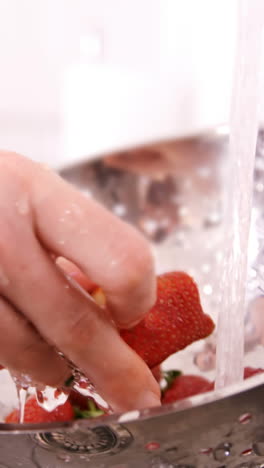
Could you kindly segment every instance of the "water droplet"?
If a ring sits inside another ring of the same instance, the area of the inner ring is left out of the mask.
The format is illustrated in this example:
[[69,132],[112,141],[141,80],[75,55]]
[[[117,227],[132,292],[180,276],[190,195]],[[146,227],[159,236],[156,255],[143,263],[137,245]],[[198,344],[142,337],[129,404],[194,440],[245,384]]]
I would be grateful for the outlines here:
[[83,188],[82,193],[84,197],[89,199],[93,197],[93,196],[92,192],[88,189],[84,189]]
[[70,209],[66,209],[65,212],[66,216],[67,215],[71,214],[71,210]]
[[1,268],[0,266],[0,285],[4,287],[8,286],[10,282],[10,280],[9,279]]
[[209,264],[203,264],[201,268],[202,272],[205,274],[209,273],[211,269],[211,265]]
[[250,413],[245,413],[241,415],[238,420],[240,424],[245,424],[249,423],[252,419],[252,414]]
[[207,227],[212,227],[219,224],[221,221],[221,215],[219,211],[214,211],[210,213],[206,216],[206,217],[204,221],[204,226]]
[[145,449],[149,451],[151,451],[156,450],[160,448],[160,444],[157,442],[154,441],[150,442],[145,445]]
[[71,461],[71,456],[66,453],[62,452],[63,453],[58,453],[57,456],[58,459],[64,461],[66,463],[72,462]]
[[81,460],[90,461],[90,456],[86,454],[81,454],[79,457]]
[[242,456],[246,456],[251,455],[253,451],[252,448],[248,448],[248,449],[243,450],[240,455]]
[[264,456],[264,441],[260,440],[255,442],[254,441],[252,448],[253,446],[253,450],[256,455],[260,456]]
[[123,216],[127,213],[127,209],[125,205],[120,203],[116,204],[115,204],[112,209],[113,213],[118,216],[122,217]]
[[67,284],[65,284],[64,287],[65,289],[69,289],[69,285]]
[[203,290],[204,294],[209,295],[211,295],[213,291],[213,289],[211,285],[210,284],[206,284],[205,286],[204,284]]
[[64,217],[60,217],[59,220],[61,223],[65,222],[65,218]]
[[63,239],[59,240],[58,239],[58,244],[63,245],[65,244],[65,240],[61,240]]
[[181,206],[178,211],[179,216],[184,217],[188,215],[189,211],[189,209],[185,206]]
[[209,350],[202,351],[197,353],[194,358],[194,364],[202,371],[207,371],[211,370],[215,368],[216,358],[215,352],[213,350],[207,349]]
[[214,450],[213,453],[214,453],[214,457],[216,461],[223,461],[231,454],[231,450],[232,444],[227,442],[219,444]]
[[203,448],[199,450],[200,455],[201,454],[208,455],[212,453],[213,449],[211,448]]
[[154,220],[150,219],[145,219],[141,222],[141,226],[144,231],[148,234],[151,235],[155,233],[158,227],[158,223]]
[[16,205],[17,210],[20,215],[24,215],[28,214],[29,210],[29,206],[28,197],[25,193],[25,195],[17,201],[15,205]]

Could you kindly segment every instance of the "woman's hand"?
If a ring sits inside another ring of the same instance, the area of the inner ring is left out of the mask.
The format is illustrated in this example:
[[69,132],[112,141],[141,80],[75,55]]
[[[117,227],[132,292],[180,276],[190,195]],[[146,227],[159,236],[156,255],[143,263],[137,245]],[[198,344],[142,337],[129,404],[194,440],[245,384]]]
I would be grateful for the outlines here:
[[[64,360],[59,357],[55,349],[59,349],[87,375],[95,385],[98,391],[113,408],[118,411],[159,405],[159,387],[146,365],[119,336],[118,329],[128,327],[141,319],[155,301],[156,284],[152,257],[147,243],[135,229],[120,220],[94,201],[88,199],[54,173],[42,166],[14,153],[0,152],[0,159],[0,362],[12,372],[30,375],[34,381],[60,387],[69,375],[69,370]],[[70,284],[54,260],[58,257],[64,257],[72,262],[89,278],[104,289],[107,299],[107,306],[110,316],[106,316],[98,306]]]

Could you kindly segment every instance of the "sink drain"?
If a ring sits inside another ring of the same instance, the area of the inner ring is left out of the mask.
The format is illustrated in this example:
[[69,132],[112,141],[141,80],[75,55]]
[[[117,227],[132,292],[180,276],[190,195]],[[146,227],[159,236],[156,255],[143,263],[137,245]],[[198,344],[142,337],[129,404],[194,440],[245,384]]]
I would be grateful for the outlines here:
[[128,430],[121,426],[98,426],[85,431],[77,430],[74,432],[57,432],[38,434],[33,437],[42,447],[52,451],[64,451],[73,454],[86,454],[93,455],[103,453],[114,454],[128,447],[134,439]]

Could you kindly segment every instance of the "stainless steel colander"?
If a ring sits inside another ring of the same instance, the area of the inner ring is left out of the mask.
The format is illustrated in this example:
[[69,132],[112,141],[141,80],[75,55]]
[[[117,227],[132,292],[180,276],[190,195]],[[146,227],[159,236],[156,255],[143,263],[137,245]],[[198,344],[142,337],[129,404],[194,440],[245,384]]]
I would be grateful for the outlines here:
[[[0,424],[0,468],[32,467],[53,468],[61,467],[128,468],[160,467],[193,468],[264,468],[264,376],[258,375],[236,386],[225,389],[220,392],[197,396],[172,405],[156,409],[132,412],[94,420],[83,420],[72,423],[31,426]],[[184,269],[194,276],[200,288],[204,308],[216,318],[221,306],[219,283],[221,276],[221,256],[223,244],[222,219],[223,195],[225,191],[225,175],[227,156],[227,128],[223,126],[193,137],[168,141],[161,141],[107,155],[89,162],[84,161],[71,167],[64,168],[60,173],[64,178],[78,187],[87,197],[94,197],[120,217],[136,226],[151,242],[158,272],[173,269]],[[245,361],[247,365],[260,366],[263,361],[264,323],[262,331],[261,309],[264,280],[264,132],[259,131],[256,162],[254,200],[250,256],[250,266],[247,293],[247,308],[245,312],[247,349]],[[169,359],[165,366],[176,366],[186,371],[202,373],[195,365],[197,354],[204,351],[204,343],[200,342]],[[205,375],[213,376],[214,371],[212,362]],[[214,336],[209,343],[214,348]]]

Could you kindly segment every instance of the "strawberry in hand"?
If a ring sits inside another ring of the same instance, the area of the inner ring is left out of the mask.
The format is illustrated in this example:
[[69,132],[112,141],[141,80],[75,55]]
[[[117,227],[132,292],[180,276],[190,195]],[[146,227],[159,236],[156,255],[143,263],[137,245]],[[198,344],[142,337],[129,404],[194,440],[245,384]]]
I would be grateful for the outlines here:
[[97,417],[109,414],[98,406],[94,399],[92,397],[88,397],[86,401],[86,405],[85,406],[81,408],[77,406],[74,406],[74,411],[76,420],[77,419],[84,419],[97,418]]
[[158,277],[157,286],[157,299],[156,303],[141,322],[129,330],[121,330],[120,334],[127,344],[136,351],[147,364],[151,368],[155,367],[172,354],[184,348],[194,342],[210,335],[214,329],[214,324],[211,318],[203,312],[200,302],[199,292],[195,283],[190,276],[182,272],[170,272],[162,275]]
[[[24,423],[35,423],[62,422],[72,420],[74,419],[74,411],[72,406],[70,402],[66,401],[63,405],[58,406],[55,410],[49,412],[44,409],[40,407],[35,396],[31,396],[27,401],[25,405],[24,419]],[[5,419],[5,423],[19,423],[19,414],[18,409],[14,409]]]

